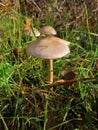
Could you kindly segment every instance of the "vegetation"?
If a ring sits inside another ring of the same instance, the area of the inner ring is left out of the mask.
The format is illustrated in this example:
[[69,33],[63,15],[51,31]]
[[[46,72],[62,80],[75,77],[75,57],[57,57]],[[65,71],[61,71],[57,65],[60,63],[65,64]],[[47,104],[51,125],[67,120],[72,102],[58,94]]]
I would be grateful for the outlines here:
[[[55,2],[52,0],[48,1],[42,0],[44,2],[34,1],[24,2],[21,0],[17,2],[6,0],[0,2],[0,64],[0,130],[65,130],[97,130],[98,126],[98,61],[98,20],[96,3],[98,4],[96,0],[90,2],[89,0],[80,2],[76,1],[67,1]],[[61,38],[65,39],[71,42],[70,47],[71,52],[68,58],[64,57],[60,59],[54,60],[54,82],[52,85],[48,85],[44,82],[47,80],[47,69],[42,59],[39,59],[32,56],[28,56],[25,51],[26,47],[32,41],[38,38],[34,37],[29,37],[24,34],[25,21],[33,16],[33,20],[30,24],[38,29],[44,25],[50,25],[54,27],[58,32],[57,36]],[[62,83],[62,78],[64,79]]]

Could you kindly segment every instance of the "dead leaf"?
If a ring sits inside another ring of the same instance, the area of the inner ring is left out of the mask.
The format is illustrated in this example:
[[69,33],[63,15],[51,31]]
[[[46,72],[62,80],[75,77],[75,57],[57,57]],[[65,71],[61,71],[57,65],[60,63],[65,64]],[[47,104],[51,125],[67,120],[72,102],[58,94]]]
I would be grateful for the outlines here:
[[25,22],[25,26],[24,30],[26,31],[31,29],[31,24],[32,18],[28,19],[27,18]]
[[60,79],[62,80],[55,81],[53,85],[62,85],[67,87],[71,86],[78,81],[75,79],[70,80],[66,80]]
[[73,71],[68,71],[68,72],[64,70],[65,71],[62,71],[61,75],[64,80],[72,80],[76,78],[76,76],[77,72]]
[[97,71],[98,71],[98,58],[96,58],[95,63],[95,65],[94,70]]
[[18,48],[14,48],[13,51],[14,54],[17,59],[19,55],[19,51]]

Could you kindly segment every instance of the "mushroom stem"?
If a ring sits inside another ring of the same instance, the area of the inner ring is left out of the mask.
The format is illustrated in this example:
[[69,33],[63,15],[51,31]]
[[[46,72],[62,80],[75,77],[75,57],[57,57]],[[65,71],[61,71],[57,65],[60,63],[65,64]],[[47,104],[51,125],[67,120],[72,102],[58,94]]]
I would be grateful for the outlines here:
[[53,61],[54,60],[51,59],[47,60],[48,70],[48,83],[51,84],[53,83]]

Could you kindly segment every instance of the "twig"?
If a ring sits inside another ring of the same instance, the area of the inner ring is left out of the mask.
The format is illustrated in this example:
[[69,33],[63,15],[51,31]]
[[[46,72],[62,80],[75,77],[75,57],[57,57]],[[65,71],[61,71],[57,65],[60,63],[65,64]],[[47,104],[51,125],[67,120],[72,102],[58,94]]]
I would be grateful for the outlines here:
[[50,87],[53,86],[51,87],[58,85],[65,85],[65,86],[69,84],[71,84],[71,85],[78,82],[85,82],[83,83],[89,82],[93,82],[97,80],[98,80],[98,79],[94,78],[82,78],[84,79],[79,79],[67,80],[63,80],[63,79],[56,81],[52,84],[47,84],[45,85]]
[[[40,12],[42,12],[40,8],[36,3],[34,0],[31,0],[31,1],[37,8]],[[27,0],[28,4],[29,3],[31,2]]]
[[96,9],[92,10],[92,12],[97,12],[98,10],[98,6]]
[[50,93],[52,95],[57,96],[61,96],[61,95],[53,91],[49,91],[42,89],[38,90],[43,93]]
[[5,6],[7,5],[4,5],[4,4],[0,2],[0,5]]

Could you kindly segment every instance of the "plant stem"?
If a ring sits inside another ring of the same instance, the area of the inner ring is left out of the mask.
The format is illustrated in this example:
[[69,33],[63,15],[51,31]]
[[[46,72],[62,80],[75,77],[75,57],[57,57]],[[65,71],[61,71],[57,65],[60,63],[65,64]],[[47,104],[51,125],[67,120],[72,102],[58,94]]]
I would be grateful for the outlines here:
[[47,60],[48,70],[48,83],[51,84],[53,83],[53,61],[54,60],[51,59]]

